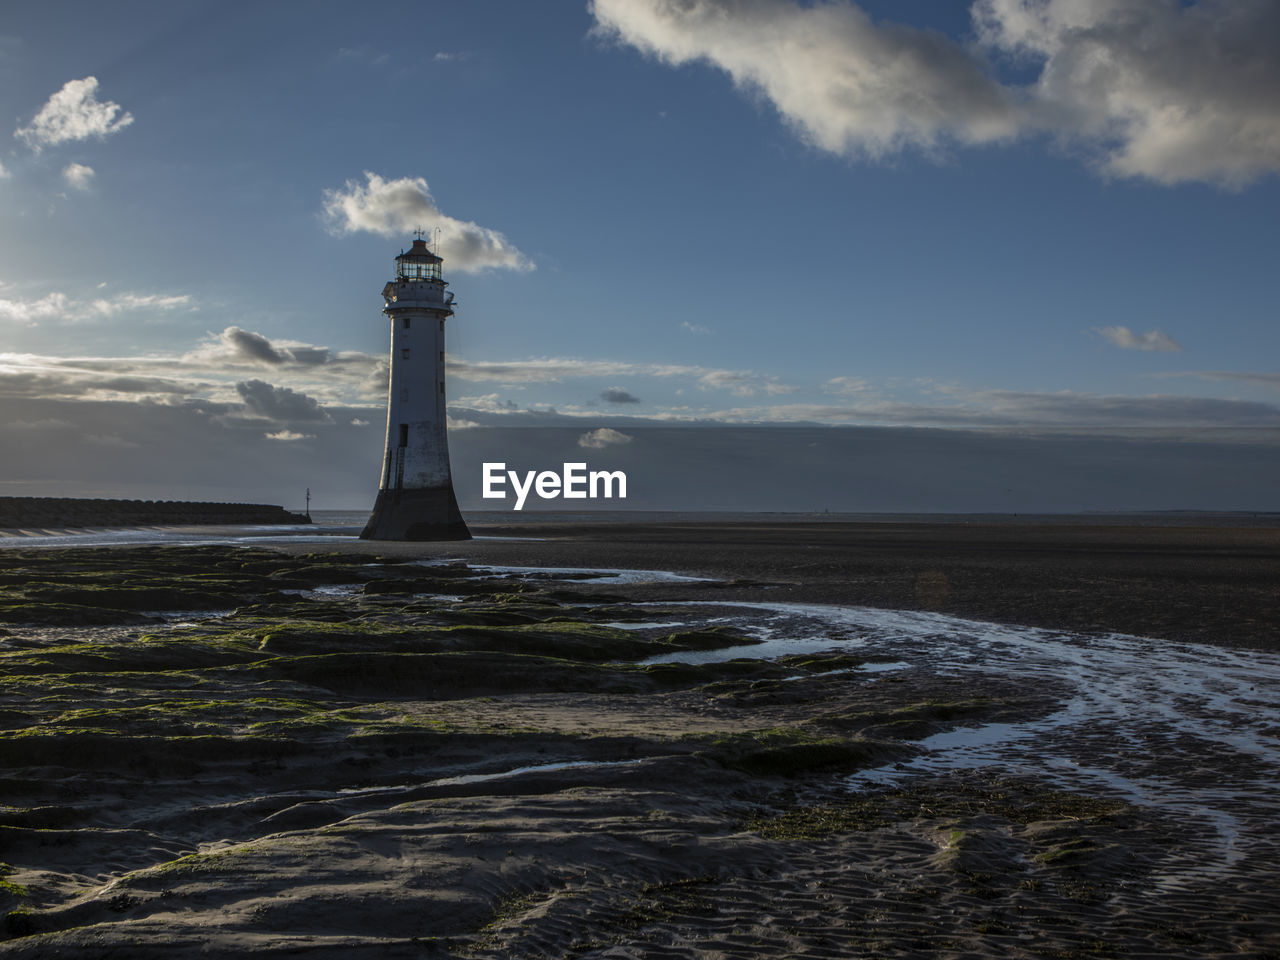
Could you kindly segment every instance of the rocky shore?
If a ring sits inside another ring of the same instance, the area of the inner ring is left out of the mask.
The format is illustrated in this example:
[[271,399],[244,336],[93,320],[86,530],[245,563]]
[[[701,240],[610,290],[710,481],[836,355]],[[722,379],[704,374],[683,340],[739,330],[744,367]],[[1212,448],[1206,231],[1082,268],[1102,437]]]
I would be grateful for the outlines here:
[[[616,574],[497,566],[497,540],[404,548],[360,543],[314,553],[215,546],[0,550],[0,956],[25,959],[243,956],[327,958],[805,958],[1278,957],[1274,902],[1280,847],[1275,838],[1280,658],[1274,652],[966,621],[935,610],[846,607],[796,600],[794,583],[675,577],[660,570]],[[506,543],[551,558],[621,562],[629,554],[569,540]],[[870,556],[812,582],[875,599]],[[1132,590],[1132,574],[1063,584],[1079,604]],[[1206,558],[1204,575],[1238,582],[1240,556]],[[659,534],[635,532],[632,550],[672,552]],[[967,584],[954,554],[944,563],[952,582]],[[1228,593],[1223,604],[1249,605],[1251,594]],[[813,552],[807,531],[791,557]],[[780,553],[769,536],[758,555]]]
[[121,527],[145,525],[306,524],[312,522],[308,516],[287,511],[281,506],[260,504],[135,500],[27,497],[0,497],[0,529],[88,527]]

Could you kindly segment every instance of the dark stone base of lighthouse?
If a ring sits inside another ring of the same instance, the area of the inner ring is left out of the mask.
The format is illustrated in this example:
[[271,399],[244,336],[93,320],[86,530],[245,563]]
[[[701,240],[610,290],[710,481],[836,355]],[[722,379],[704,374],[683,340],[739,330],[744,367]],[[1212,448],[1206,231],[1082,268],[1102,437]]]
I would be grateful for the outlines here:
[[461,515],[452,486],[427,489],[380,490],[369,521],[360,535],[361,539],[409,541],[443,541],[471,539],[471,535]]

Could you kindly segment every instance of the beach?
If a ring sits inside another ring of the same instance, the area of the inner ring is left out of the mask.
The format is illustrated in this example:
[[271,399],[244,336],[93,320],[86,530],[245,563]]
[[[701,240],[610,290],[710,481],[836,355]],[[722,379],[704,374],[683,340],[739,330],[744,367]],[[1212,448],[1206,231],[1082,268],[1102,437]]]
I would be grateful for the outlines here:
[[1276,639],[1280,534],[1274,526],[1137,523],[767,521],[507,522],[488,516],[465,544],[366,543],[339,536],[157,545],[8,547],[1,551],[0,668],[4,670],[4,956],[25,957],[266,955],[320,957],[1264,957],[1280,955],[1275,784],[1280,773],[1280,654]]
[[[663,520],[656,522],[512,522],[510,512],[474,525],[477,541],[425,548],[429,555],[464,557],[473,562],[534,566],[591,566],[657,569],[716,579],[723,596],[938,611],[983,620],[1053,628],[1116,632],[1221,645],[1280,650],[1280,517],[1232,517],[1229,526],[1195,514],[1176,521],[1162,516],[956,517],[947,520],[847,521],[775,516],[766,521]],[[386,543],[378,547],[387,554],[415,555],[423,546]]]

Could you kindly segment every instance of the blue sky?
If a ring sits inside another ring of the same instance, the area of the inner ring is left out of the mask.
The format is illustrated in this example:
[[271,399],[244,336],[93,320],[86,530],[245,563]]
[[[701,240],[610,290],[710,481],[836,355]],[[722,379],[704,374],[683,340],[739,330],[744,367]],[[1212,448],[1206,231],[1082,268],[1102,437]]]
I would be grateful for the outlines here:
[[461,305],[449,331],[451,413],[459,431],[497,424],[792,423],[1155,437],[1275,444],[1280,422],[1275,260],[1280,219],[1280,10],[1263,0],[802,3],[780,0],[493,2],[397,4],[25,4],[0,19],[0,166],[0,393],[14,454],[0,482],[15,493],[53,482],[82,493],[143,490],[146,476],[119,471],[90,485],[41,473],[39,450],[53,438],[93,455],[110,448],[145,466],[161,441],[146,429],[158,404],[192,431],[232,431],[247,464],[262,456],[328,458],[380,446],[386,329],[378,293],[413,226],[440,227],[446,275]]

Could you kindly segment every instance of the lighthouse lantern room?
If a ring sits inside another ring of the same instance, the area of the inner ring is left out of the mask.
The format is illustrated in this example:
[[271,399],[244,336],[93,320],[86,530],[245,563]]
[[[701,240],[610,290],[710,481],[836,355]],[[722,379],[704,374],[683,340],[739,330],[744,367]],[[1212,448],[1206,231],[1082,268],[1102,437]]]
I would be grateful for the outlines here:
[[397,255],[395,277],[383,287],[384,312],[390,319],[391,337],[387,432],[378,493],[373,512],[361,535],[363,539],[428,541],[471,539],[459,510],[452,485],[447,440],[444,328],[446,318],[453,316],[454,299],[441,275],[442,260],[419,234],[408,251]]

